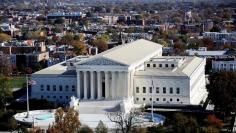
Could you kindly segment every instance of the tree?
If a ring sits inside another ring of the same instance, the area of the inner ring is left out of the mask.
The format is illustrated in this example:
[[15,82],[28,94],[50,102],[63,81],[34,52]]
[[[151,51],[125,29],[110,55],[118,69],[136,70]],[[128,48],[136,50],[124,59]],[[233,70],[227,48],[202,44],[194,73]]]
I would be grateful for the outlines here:
[[90,127],[86,126],[84,126],[80,128],[78,132],[79,133],[93,133],[93,131]]
[[10,61],[10,57],[4,54],[0,54],[0,74],[7,76],[11,76],[10,75],[12,71]]
[[84,41],[84,35],[82,33],[78,33],[80,34],[74,36],[74,40]]
[[12,91],[10,82],[10,78],[5,76],[0,76],[0,100],[1,104],[3,107],[4,111],[6,111],[6,108],[7,98],[10,98],[12,95]]
[[208,97],[210,100],[215,106],[215,110],[220,112],[221,114],[226,115],[236,111],[236,85],[235,87],[236,80],[236,73],[232,72],[215,72],[209,76],[209,84],[207,85]]
[[213,50],[214,46],[214,43],[212,39],[208,38],[204,38],[202,39],[203,45],[205,48],[206,46],[208,50]]
[[72,42],[72,46],[75,48],[73,48],[73,52],[77,55],[82,55],[87,53],[85,44],[84,43],[84,42],[77,40],[79,41],[75,40]]
[[131,133],[134,128],[135,128],[137,123],[134,119],[140,115],[139,111],[132,111],[126,114],[121,112],[118,112],[108,113],[107,116],[110,120],[112,122],[116,123],[118,132],[121,131],[119,132],[126,133]]
[[219,26],[218,25],[214,25],[212,29],[211,28],[210,32],[220,32],[221,30]]
[[4,33],[0,33],[0,42],[7,42],[12,40],[12,37],[9,35]]
[[195,119],[191,117],[190,118],[180,113],[176,113],[176,115],[175,113],[172,121],[173,129],[175,132],[176,133],[194,133],[192,132],[197,133],[198,131],[198,124],[196,120],[197,119]]
[[208,115],[206,121],[209,126],[213,126],[219,129],[221,129],[223,127],[223,123],[222,120],[218,119],[215,115]]
[[103,39],[96,39],[92,41],[92,45],[97,47],[98,48],[98,52],[102,52],[107,50],[108,49],[108,45],[106,41]]
[[152,41],[160,44],[164,47],[168,47],[168,43],[164,40],[163,39],[159,39],[155,37],[155,38],[152,39]]
[[95,127],[95,132],[98,133],[107,133],[108,131],[108,129],[106,125],[100,120],[96,128]]
[[61,38],[61,42],[66,45],[71,45],[73,40],[74,40],[74,35],[73,35],[69,33],[68,33]]
[[51,126],[49,126],[48,131],[50,133],[74,133],[78,132],[81,125],[80,121],[79,120],[79,116],[78,112],[73,109],[74,108],[69,108],[67,112],[65,112],[62,108],[58,108],[55,113],[55,123]]
[[63,24],[65,20],[63,18],[59,18],[55,20],[54,23],[55,24]]

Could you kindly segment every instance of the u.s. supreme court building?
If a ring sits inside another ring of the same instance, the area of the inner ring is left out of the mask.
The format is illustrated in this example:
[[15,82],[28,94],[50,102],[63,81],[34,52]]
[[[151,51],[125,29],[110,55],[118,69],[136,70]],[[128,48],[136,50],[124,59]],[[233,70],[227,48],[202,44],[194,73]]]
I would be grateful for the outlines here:
[[139,104],[149,104],[152,100],[156,104],[160,104],[177,105],[181,104],[186,105],[197,105],[206,98],[207,94],[205,86],[205,59],[193,56],[162,56],[162,45],[142,39],[130,43],[121,45],[94,56],[79,56],[47,68],[32,74],[32,79],[36,81],[36,85],[32,86],[31,98],[44,99],[60,103],[68,103],[71,96],[76,96],[82,101],[101,101],[110,100],[133,99],[134,103]]

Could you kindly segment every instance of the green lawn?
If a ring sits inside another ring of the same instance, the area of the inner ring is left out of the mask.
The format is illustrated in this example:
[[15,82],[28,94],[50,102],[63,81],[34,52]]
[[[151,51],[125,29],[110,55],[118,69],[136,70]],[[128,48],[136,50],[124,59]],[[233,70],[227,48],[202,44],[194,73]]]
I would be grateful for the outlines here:
[[13,88],[22,88],[24,83],[26,82],[26,80],[25,76],[13,76],[11,80],[11,84]]

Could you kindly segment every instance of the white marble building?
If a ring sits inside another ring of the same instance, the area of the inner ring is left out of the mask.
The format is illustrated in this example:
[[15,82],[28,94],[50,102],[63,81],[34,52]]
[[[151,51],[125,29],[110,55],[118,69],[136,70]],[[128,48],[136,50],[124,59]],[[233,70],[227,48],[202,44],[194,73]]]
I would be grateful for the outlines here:
[[212,60],[212,69],[215,71],[227,71],[236,72],[236,59],[234,58],[230,59],[229,57],[228,59],[224,59]]
[[[37,84],[32,87],[32,98],[45,99],[57,102],[68,102],[73,95],[78,97],[83,101],[94,100],[92,101],[110,100],[133,99],[135,103],[140,104],[145,103],[149,104],[152,99],[150,99],[152,94],[156,104],[198,104],[206,98],[205,81],[205,75],[204,71],[205,63],[205,59],[194,57],[162,57],[162,46],[152,42],[141,39],[130,43],[119,46],[94,56],[80,57],[76,57],[66,62],[63,62],[32,74],[32,79],[36,80]],[[150,87],[154,89],[149,90]]]

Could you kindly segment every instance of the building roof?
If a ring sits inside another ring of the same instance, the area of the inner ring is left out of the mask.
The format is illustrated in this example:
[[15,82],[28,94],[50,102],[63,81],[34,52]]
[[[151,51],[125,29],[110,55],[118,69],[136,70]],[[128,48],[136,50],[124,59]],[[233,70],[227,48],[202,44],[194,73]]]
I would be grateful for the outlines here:
[[138,71],[135,72],[135,76],[154,76],[167,77],[171,76],[172,77],[179,76],[183,76],[187,77],[191,76],[191,75],[204,60],[204,58],[194,57],[182,57],[186,59],[185,60],[181,66],[173,69],[167,69],[163,68],[159,69],[158,68],[142,70]]
[[[76,75],[76,70],[68,70],[68,66],[66,65],[66,61],[64,61],[63,62],[56,64],[47,68],[41,70],[34,73],[36,75],[42,75],[46,74],[59,75]],[[90,57],[88,56],[78,56],[69,60],[66,60],[69,62],[76,60],[78,62],[79,62],[88,58]]]
[[190,55],[195,55],[196,54],[200,56],[220,56],[225,54],[227,52],[225,51],[202,51],[191,50],[187,51],[189,54]]
[[[96,58],[103,57],[103,58],[111,60],[124,65],[128,65],[128,66],[138,62],[141,60],[146,58],[147,57],[148,57],[154,53],[158,50],[162,49],[162,45],[149,41],[143,39],[139,39],[139,40],[129,43],[121,45],[106,51],[95,56],[89,59],[89,62],[90,61]],[[82,62],[80,63],[86,63],[88,60],[86,60]]]
[[36,72],[33,74],[58,74],[56,75],[61,74],[62,74],[66,72],[67,71],[67,67],[65,62],[60,62],[62,63],[59,63],[55,65],[49,67]]
[[[129,66],[140,61],[141,60],[147,59],[147,57],[152,58],[149,56],[154,56],[153,54],[157,53],[158,50],[162,49],[162,45],[149,41],[142,39],[138,40],[130,43],[121,45],[111,49],[92,57],[82,59],[75,62],[79,65],[105,65],[103,64],[98,64],[102,62],[109,65],[114,65]],[[47,68],[39,71],[33,74],[61,74],[68,75],[66,63],[64,62],[63,62]],[[69,74],[73,74],[76,72],[69,72]],[[78,58],[80,57],[76,57],[74,58]],[[100,60],[100,62],[97,61]]]

